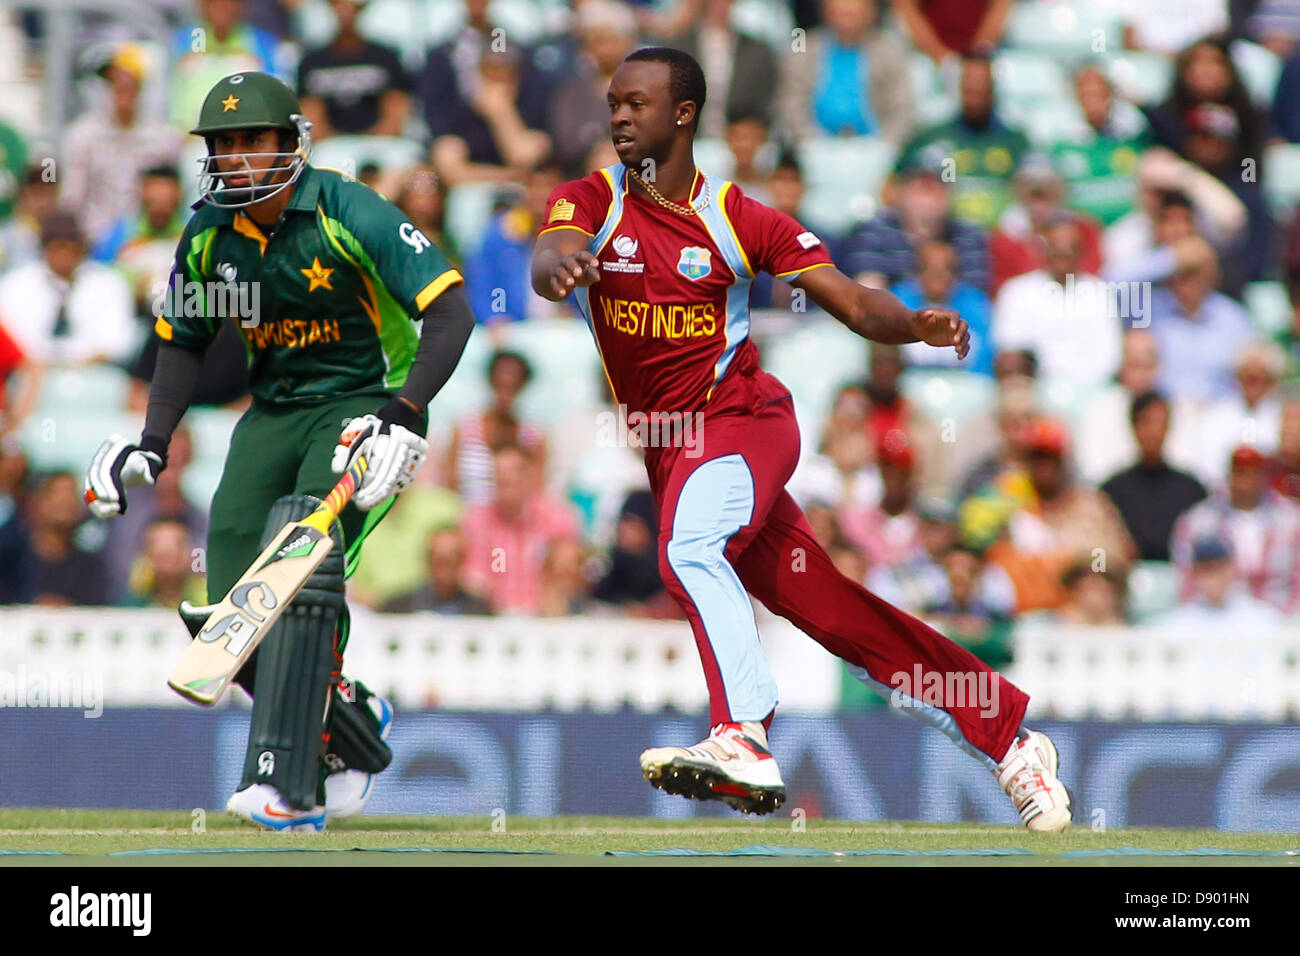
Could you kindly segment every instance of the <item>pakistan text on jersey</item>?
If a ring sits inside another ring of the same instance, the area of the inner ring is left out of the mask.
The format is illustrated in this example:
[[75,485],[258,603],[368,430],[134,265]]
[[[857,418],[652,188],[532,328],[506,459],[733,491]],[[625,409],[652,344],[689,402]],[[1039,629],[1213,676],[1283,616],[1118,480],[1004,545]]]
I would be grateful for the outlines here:
[[654,304],[643,301],[602,298],[601,303],[605,324],[627,334],[669,339],[713,336],[716,330],[715,307],[712,302],[670,305]]
[[189,281],[182,283],[155,283],[153,287],[152,312],[155,318],[167,317],[176,318],[184,317],[237,318],[245,328],[258,325],[260,313],[260,281],[235,282],[211,281],[204,283]]
[[341,341],[340,320],[300,320],[286,319],[245,328],[244,333],[253,348],[264,349],[272,345],[288,348],[302,348],[314,345]]

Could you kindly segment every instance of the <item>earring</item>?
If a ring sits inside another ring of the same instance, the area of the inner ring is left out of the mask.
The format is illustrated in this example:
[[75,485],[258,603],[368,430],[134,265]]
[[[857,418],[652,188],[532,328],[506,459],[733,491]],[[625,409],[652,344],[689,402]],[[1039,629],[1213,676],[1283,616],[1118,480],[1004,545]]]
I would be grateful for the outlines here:
[[680,127],[682,126],[682,122],[680,120],[676,122],[676,124],[679,128]]

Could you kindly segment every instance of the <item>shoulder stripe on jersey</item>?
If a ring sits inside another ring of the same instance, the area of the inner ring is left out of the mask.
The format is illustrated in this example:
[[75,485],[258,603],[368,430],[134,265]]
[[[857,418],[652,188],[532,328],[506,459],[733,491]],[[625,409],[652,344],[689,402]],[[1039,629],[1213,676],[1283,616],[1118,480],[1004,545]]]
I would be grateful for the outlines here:
[[422,312],[428,305],[448,288],[453,285],[463,283],[463,276],[454,268],[448,270],[431,282],[418,293],[415,300],[417,311]]
[[626,168],[621,162],[600,170],[611,188],[611,200],[602,226],[589,244],[590,251],[597,256],[609,241],[615,228],[622,217],[627,189]]
[[774,277],[783,279],[797,276],[805,272],[821,267],[834,266],[833,262],[824,262],[820,263],[815,263],[811,265],[788,271],[774,274]]
[[735,280],[726,290],[725,347],[715,367],[714,378],[706,399],[711,398],[713,391],[725,375],[739,347],[749,335],[750,319],[748,302],[753,273],[723,207],[732,183],[706,176],[706,182],[718,200],[697,214],[735,276]]
[[538,236],[544,235],[551,232],[563,229],[571,229],[579,232],[591,238],[594,238],[593,234],[578,226],[570,224],[558,224],[560,225],[550,226],[539,231]]
[[163,339],[167,341],[172,341],[173,337],[173,327],[163,316],[158,316],[155,326],[155,332]]
[[726,198],[734,184],[728,181],[722,184],[718,194],[717,209],[726,225],[727,232],[734,244],[740,260],[743,264],[745,272],[752,278],[755,272],[741,243],[725,207]]

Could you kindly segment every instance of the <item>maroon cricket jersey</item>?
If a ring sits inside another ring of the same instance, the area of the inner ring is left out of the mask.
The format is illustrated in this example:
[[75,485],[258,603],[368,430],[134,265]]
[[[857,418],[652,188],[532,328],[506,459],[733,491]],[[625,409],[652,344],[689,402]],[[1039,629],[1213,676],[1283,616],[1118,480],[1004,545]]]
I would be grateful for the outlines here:
[[703,410],[731,368],[757,367],[756,348],[749,339],[749,285],[759,270],[789,280],[809,269],[833,264],[821,240],[788,216],[745,197],[734,183],[696,173],[690,200],[698,215],[684,216],[628,190],[626,168],[620,163],[557,187],[549,198],[543,233],[560,228],[577,228],[589,236],[588,249],[600,262],[600,278],[592,287],[576,289],[575,296],[594,336],[616,401],[633,411],[691,413]]

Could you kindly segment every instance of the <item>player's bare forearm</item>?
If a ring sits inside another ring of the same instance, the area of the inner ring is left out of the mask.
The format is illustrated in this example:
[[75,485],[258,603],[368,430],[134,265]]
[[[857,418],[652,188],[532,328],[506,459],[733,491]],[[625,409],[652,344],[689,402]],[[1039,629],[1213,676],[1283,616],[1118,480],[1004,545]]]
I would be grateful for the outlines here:
[[600,276],[598,261],[587,249],[588,235],[577,228],[559,228],[546,233],[539,237],[533,253],[531,279],[534,292],[551,301],[563,301],[578,287],[588,287],[598,281]]
[[871,341],[886,344],[903,344],[921,341],[936,347],[953,347],[961,359],[969,352],[969,330],[966,322],[953,310],[938,308],[910,309],[890,292],[861,286],[832,266],[811,269],[797,277],[791,284],[805,291],[814,302],[857,334]]

